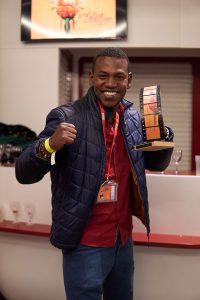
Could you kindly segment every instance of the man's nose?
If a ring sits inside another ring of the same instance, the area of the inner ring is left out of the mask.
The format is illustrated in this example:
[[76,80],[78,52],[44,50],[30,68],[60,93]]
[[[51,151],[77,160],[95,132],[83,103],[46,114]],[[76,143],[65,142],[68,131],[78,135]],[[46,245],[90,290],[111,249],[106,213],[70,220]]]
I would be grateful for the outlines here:
[[116,85],[116,81],[114,77],[108,77],[106,81],[106,86],[111,87],[115,87]]

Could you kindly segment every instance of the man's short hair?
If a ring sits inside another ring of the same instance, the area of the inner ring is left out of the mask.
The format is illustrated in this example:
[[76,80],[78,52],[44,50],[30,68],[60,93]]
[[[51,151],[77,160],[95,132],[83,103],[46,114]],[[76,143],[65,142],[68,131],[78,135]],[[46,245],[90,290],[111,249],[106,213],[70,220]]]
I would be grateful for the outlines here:
[[106,48],[99,51],[93,59],[92,68],[93,72],[94,71],[95,63],[96,65],[96,60],[100,57],[108,57],[121,58],[126,60],[128,64],[128,69],[129,71],[129,66],[130,62],[128,57],[126,53],[126,52],[119,48],[115,47],[108,47],[110,48]]

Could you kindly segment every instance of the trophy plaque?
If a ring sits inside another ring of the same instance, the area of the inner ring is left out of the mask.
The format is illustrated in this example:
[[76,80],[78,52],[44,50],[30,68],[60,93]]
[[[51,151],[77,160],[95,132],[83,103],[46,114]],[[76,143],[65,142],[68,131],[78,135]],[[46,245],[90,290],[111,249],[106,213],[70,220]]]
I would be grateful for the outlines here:
[[147,151],[156,151],[160,150],[174,147],[174,142],[165,141],[165,136],[166,136],[161,107],[160,86],[152,86],[141,88],[140,93],[140,110],[143,136],[144,140],[144,144],[137,145],[133,147],[134,150]]

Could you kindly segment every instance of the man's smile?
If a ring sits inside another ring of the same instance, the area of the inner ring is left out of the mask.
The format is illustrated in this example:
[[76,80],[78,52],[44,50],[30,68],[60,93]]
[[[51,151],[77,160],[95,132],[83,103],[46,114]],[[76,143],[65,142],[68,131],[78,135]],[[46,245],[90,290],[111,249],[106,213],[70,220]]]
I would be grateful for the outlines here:
[[106,96],[114,96],[118,93],[115,91],[105,91],[102,93]]

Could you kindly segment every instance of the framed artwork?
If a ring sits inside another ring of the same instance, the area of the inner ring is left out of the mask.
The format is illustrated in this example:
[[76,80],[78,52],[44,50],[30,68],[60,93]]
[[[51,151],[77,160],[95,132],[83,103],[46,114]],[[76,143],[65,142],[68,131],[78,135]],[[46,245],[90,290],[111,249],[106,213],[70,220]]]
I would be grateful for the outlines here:
[[122,39],[127,37],[127,5],[126,0],[100,0],[102,1],[87,0],[22,0],[21,15],[21,40],[24,41],[66,40],[97,39]]

